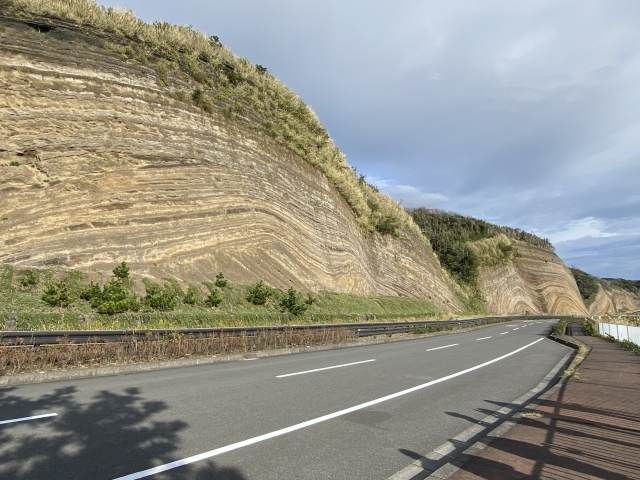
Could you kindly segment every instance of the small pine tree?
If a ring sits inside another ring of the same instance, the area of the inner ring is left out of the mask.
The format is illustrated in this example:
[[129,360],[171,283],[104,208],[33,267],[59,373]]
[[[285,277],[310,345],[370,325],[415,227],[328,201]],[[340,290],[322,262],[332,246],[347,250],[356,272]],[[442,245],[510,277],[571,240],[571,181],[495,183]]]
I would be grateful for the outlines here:
[[272,290],[261,280],[249,288],[246,299],[251,303],[255,305],[264,305],[272,293]]
[[206,305],[210,307],[218,307],[222,302],[222,296],[220,292],[217,288],[213,288],[210,292],[205,301]]
[[224,288],[228,285],[228,281],[227,280],[222,272],[220,272],[216,275],[215,286],[220,288]]
[[71,302],[69,292],[67,287],[65,283],[61,282],[56,282],[48,285],[44,292],[42,296],[42,300],[46,303],[51,306],[58,307],[64,307],[68,306]]
[[39,280],[39,276],[37,271],[31,270],[27,270],[24,274],[20,279],[20,283],[23,288],[31,288],[37,286]]
[[123,261],[113,269],[113,273],[116,278],[123,280],[129,278],[129,268],[126,262]]
[[308,304],[302,301],[301,295],[294,288],[289,288],[280,302],[280,307],[283,311],[287,311],[293,315],[296,316],[302,315],[308,308]]

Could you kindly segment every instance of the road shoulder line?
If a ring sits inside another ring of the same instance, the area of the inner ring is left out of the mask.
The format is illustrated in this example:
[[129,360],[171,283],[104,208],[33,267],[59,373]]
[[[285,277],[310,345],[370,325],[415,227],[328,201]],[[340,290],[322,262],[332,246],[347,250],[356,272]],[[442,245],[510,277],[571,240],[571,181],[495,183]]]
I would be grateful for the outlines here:
[[511,402],[514,407],[503,407],[492,414],[488,415],[476,423],[421,458],[416,460],[403,469],[390,476],[387,480],[406,480],[430,478],[436,480],[442,480],[450,478],[459,468],[447,462],[471,447],[476,448],[486,446],[480,441],[484,438],[502,437],[516,423],[509,419],[517,412],[521,410],[543,392],[555,386],[550,386],[553,381],[558,379],[561,371],[573,356],[575,352],[567,352],[534,388]]

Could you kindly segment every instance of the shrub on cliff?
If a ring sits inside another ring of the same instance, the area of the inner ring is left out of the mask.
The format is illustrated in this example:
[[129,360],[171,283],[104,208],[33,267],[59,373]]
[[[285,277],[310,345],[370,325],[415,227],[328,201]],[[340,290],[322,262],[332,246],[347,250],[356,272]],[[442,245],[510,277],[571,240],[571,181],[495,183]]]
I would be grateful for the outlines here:
[[48,285],[45,290],[42,296],[42,300],[46,303],[51,306],[58,307],[67,307],[71,302],[70,295],[67,286],[64,282],[53,282]]
[[144,303],[155,310],[166,311],[173,310],[177,305],[179,298],[179,293],[173,285],[169,284],[162,285],[158,283],[146,279],[143,281],[145,288],[145,292]]
[[246,300],[255,305],[264,305],[268,299],[272,294],[272,289],[266,285],[261,280],[255,284],[248,289]]
[[139,302],[135,295],[131,292],[126,284],[119,278],[114,278],[104,286],[100,294],[93,297],[91,301],[92,307],[96,309],[99,313],[112,315],[118,313],[122,313],[128,311],[137,311],[140,306]]
[[27,270],[20,278],[20,284],[23,288],[30,289],[37,286],[39,279],[39,273],[34,270]]
[[225,275],[221,272],[220,272],[216,275],[215,286],[219,288],[224,288],[228,286],[228,280],[223,276]]
[[210,307],[218,307],[222,302],[222,296],[220,292],[217,288],[212,288],[210,292],[205,301],[205,304]]
[[123,261],[113,269],[113,275],[117,278],[123,280],[128,279],[129,277],[129,268],[126,262]]
[[282,311],[286,311],[295,316],[302,315],[307,309],[309,305],[305,302],[300,293],[296,290],[290,287],[280,301],[279,305]]

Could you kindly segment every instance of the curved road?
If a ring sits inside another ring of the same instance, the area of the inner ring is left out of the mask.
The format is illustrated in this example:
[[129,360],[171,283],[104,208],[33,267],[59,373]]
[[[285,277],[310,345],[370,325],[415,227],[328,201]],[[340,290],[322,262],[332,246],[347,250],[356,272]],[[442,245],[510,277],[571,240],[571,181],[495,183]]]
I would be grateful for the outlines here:
[[193,367],[0,389],[0,478],[7,479],[228,479],[384,479],[537,385],[571,349],[544,338],[553,321],[518,321],[462,333],[391,343]]

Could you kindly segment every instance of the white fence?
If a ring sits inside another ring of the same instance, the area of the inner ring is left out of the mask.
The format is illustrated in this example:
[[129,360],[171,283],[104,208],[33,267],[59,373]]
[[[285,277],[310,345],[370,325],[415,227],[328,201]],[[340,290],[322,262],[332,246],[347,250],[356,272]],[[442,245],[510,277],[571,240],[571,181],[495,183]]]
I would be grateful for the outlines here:
[[619,340],[628,340],[640,346],[640,327],[636,326],[623,325],[603,323],[598,323],[598,326],[600,335],[607,335]]

